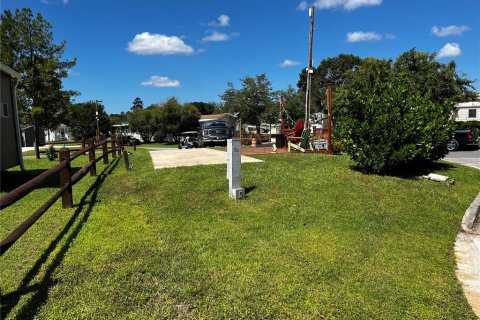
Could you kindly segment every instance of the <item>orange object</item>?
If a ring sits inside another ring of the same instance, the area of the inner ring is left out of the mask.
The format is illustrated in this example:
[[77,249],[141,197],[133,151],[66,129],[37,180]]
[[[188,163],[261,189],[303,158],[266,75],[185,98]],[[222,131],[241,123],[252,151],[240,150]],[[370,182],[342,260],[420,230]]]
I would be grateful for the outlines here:
[[256,147],[257,146],[257,142],[256,137],[254,137],[251,139],[252,145],[251,143],[252,147]]

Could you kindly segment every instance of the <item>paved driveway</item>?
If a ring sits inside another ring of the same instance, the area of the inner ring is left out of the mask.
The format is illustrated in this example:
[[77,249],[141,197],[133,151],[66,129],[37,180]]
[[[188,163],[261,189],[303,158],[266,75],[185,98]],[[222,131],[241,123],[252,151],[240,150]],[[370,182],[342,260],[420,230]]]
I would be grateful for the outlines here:
[[[154,169],[169,168],[185,166],[205,165],[214,164],[227,164],[227,153],[224,151],[220,151],[207,148],[189,149],[174,149],[166,148],[164,149],[150,150],[151,157],[154,165]],[[261,160],[245,156],[241,156],[242,163],[253,162],[264,162]]]
[[472,150],[458,151],[450,152],[443,160],[447,161],[468,166],[480,169],[480,149],[476,150]]

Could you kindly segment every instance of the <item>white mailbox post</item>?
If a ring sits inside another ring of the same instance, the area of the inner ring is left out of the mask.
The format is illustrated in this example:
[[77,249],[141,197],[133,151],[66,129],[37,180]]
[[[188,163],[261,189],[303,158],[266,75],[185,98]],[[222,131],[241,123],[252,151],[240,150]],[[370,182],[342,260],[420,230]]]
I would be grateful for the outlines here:
[[227,177],[229,181],[229,196],[235,200],[244,198],[245,191],[244,188],[241,188],[241,140],[228,139],[227,144]]

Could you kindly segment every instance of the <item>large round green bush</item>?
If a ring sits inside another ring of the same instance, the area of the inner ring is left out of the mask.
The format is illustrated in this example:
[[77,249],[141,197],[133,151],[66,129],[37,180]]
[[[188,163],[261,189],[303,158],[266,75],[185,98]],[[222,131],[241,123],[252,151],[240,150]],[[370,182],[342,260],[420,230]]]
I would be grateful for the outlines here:
[[401,75],[397,75],[392,72],[390,61],[367,59],[360,68],[350,75],[349,82],[341,94],[341,102],[335,114],[336,118],[336,130],[343,144],[344,149],[362,170],[377,173],[390,172],[415,163],[441,159],[447,152],[446,145],[453,132],[452,104],[447,101],[443,103],[434,103],[429,94],[422,95],[415,91],[409,90],[408,83]]

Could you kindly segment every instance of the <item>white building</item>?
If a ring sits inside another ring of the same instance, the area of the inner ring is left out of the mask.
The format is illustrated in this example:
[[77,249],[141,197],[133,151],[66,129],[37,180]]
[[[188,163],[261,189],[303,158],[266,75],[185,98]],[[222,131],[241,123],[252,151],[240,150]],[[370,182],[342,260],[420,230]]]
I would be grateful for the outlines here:
[[60,124],[55,130],[46,130],[45,133],[45,141],[48,142],[52,142],[65,141],[72,140],[73,137],[70,135],[70,131],[68,127],[64,124]]
[[456,112],[456,121],[458,122],[471,121],[480,121],[480,101],[475,101],[473,102],[464,102],[455,104]]

